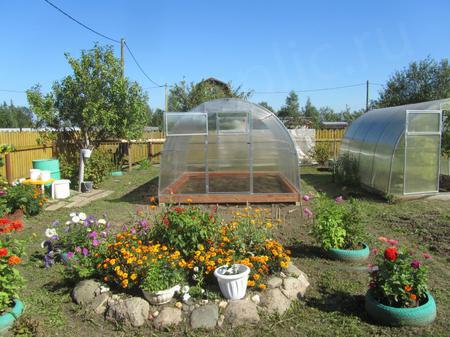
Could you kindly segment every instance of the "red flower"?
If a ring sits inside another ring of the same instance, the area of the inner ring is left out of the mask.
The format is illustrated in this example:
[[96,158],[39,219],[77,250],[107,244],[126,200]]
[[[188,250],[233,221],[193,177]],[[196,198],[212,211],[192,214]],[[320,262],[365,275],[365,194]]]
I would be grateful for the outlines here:
[[0,248],[0,257],[3,257],[7,255],[8,253],[8,249],[6,248]]
[[396,260],[398,256],[398,252],[397,247],[393,246],[388,248],[384,251],[384,256],[387,260],[392,261],[392,262]]

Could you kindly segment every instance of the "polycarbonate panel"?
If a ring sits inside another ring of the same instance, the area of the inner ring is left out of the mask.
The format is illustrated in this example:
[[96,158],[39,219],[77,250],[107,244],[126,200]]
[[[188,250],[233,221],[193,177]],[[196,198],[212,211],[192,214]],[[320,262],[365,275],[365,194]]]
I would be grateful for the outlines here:
[[404,194],[404,171],[405,153],[405,149],[404,134],[400,138],[396,148],[393,154],[391,171],[390,178],[390,187],[387,193],[394,194]]
[[[161,161],[160,193],[166,193],[173,186],[180,188],[175,193],[285,193],[299,190],[299,182],[298,159],[294,144],[287,130],[274,114],[261,107],[246,101],[237,99],[223,99],[203,103],[185,115],[166,113],[166,122],[168,134]],[[192,116],[202,112],[206,117],[202,120]],[[207,129],[207,136],[189,136],[202,133]],[[205,188],[199,188],[204,183]]]
[[418,113],[414,112],[408,112],[408,132],[440,132],[440,119],[441,115],[438,113],[428,113],[424,112]]
[[439,161],[440,153],[439,149],[440,141],[440,135],[408,135],[406,145],[405,193],[416,193],[437,192],[439,189],[438,183],[439,173]]
[[166,113],[165,117],[166,125],[166,135],[169,136],[197,135],[208,135],[208,125],[207,114],[203,113],[182,113],[174,112],[172,113]]

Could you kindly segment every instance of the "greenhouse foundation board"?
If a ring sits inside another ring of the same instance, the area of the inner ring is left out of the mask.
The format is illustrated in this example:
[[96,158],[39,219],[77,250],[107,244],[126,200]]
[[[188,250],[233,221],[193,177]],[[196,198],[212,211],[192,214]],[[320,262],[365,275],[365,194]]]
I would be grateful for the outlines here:
[[[278,203],[282,202],[289,203],[297,203],[301,199],[298,190],[285,178],[280,174],[276,172],[253,172],[253,193],[248,192],[251,190],[250,181],[251,181],[249,172],[210,172],[206,175],[204,172],[189,172],[183,174],[173,183],[160,193],[159,198],[159,203],[209,203],[213,204],[220,203]],[[206,193],[206,181],[208,179],[209,193]]]

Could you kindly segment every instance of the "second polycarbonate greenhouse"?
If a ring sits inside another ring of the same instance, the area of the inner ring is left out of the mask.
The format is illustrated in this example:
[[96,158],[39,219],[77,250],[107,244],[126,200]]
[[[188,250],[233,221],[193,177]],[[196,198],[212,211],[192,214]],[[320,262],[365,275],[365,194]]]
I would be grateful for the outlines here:
[[347,155],[349,159],[357,164],[359,180],[364,185],[385,194],[402,195],[411,195],[433,193],[439,192],[439,183],[441,146],[442,110],[450,110],[450,99],[445,99],[408,105],[372,110],[366,113],[353,122],[347,130],[343,140],[340,152],[341,156]]

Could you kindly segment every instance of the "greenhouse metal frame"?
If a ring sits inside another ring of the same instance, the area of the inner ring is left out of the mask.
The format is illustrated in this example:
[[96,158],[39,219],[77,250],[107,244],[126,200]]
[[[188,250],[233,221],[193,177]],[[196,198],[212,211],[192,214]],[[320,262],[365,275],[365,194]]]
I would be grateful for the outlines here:
[[347,130],[343,138],[340,152],[341,158],[345,155],[357,165],[359,180],[362,185],[386,194],[403,195],[433,194],[439,192],[442,121],[442,110],[450,110],[450,99],[439,100],[387,108],[371,110],[366,113],[353,122]]
[[294,142],[283,124],[273,113],[258,105],[239,99],[220,99],[204,103],[188,112],[165,112],[164,119],[167,140],[162,153],[159,186],[159,203],[247,203],[298,202],[300,197],[300,183],[298,159]]

